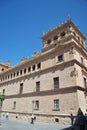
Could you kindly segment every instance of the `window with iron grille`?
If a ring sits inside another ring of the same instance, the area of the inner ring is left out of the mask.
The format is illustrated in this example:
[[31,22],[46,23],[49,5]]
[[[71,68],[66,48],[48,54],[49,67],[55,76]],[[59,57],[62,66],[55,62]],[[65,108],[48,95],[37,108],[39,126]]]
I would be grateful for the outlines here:
[[14,101],[13,104],[13,109],[16,109],[16,101]]
[[59,88],[59,77],[54,77],[53,81],[54,79],[54,89],[57,88]]
[[39,100],[36,100],[35,103],[35,109],[39,109]]
[[54,109],[59,109],[59,99],[55,99],[54,102]]
[[36,83],[36,92],[40,91],[40,81],[39,81],[37,82]]

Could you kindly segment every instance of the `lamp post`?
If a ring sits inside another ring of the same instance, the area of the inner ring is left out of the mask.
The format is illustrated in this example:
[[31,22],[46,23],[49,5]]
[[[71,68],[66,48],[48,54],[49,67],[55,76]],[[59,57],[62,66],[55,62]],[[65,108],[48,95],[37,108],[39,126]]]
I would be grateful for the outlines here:
[[32,102],[32,113],[31,120],[31,124],[34,124],[34,99]]
[[32,102],[32,116],[34,113],[34,99]]
[[5,98],[5,96],[1,91],[0,93],[0,126],[1,124],[1,115],[3,102]]

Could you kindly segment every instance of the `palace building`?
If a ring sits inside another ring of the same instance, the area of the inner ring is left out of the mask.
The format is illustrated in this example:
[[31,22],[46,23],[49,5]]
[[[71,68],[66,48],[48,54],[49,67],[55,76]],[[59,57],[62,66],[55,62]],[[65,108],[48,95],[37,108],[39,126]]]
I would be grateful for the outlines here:
[[41,52],[35,51],[33,56],[30,58],[22,58],[19,64],[16,65],[12,67],[9,62],[8,60],[6,64],[4,64],[0,62],[0,91],[2,91],[5,95],[5,99],[3,103],[2,110],[2,115],[8,112],[10,113],[10,117],[12,117],[25,120],[30,121],[31,116],[33,113],[36,117],[36,121],[51,122],[55,122],[66,123],[70,121],[69,117],[72,112],[74,116],[75,115],[77,114],[79,108],[82,108],[81,109],[84,113],[87,112],[87,59],[86,40],[83,33],[80,32],[80,31],[73,22],[69,19],[63,23],[54,28],[46,33],[43,33],[42,38],[42,48]]

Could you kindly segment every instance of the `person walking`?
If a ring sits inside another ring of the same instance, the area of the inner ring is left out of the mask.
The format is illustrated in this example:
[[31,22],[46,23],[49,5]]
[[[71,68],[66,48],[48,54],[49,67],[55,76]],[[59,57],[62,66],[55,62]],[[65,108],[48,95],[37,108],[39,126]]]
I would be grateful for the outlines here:
[[71,125],[73,129],[74,123],[74,117],[72,113],[71,114],[70,116],[71,120]]
[[32,113],[31,120],[31,124],[34,124],[34,119],[35,117]]
[[7,111],[6,116],[6,120],[10,119],[9,118],[9,113]]

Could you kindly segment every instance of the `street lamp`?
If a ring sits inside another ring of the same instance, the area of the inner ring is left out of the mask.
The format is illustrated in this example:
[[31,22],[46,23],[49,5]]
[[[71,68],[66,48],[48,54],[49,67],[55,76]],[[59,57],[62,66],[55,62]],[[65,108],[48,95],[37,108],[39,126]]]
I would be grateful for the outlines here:
[[31,124],[34,124],[34,99],[32,102],[32,113],[31,120]]
[[1,91],[0,93],[0,126],[1,124],[1,115],[3,102],[5,98],[5,96]]
[[34,114],[34,99],[32,102],[32,114]]

